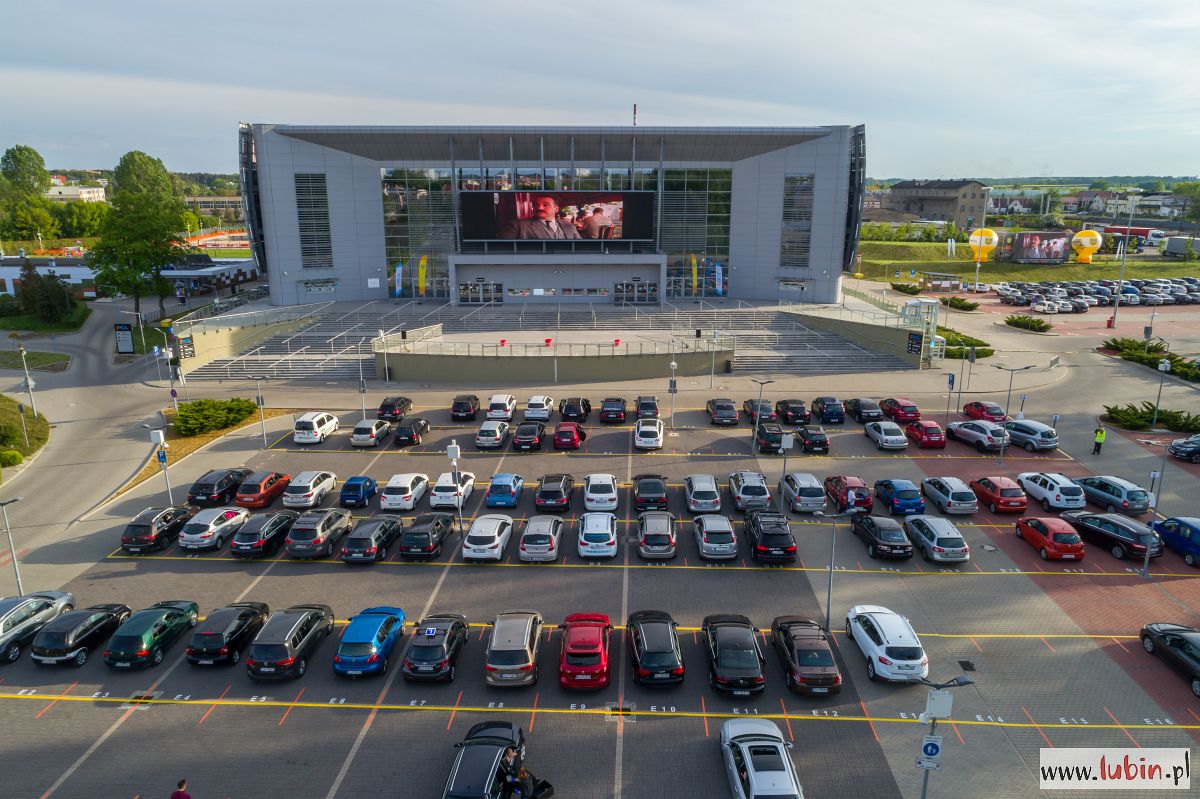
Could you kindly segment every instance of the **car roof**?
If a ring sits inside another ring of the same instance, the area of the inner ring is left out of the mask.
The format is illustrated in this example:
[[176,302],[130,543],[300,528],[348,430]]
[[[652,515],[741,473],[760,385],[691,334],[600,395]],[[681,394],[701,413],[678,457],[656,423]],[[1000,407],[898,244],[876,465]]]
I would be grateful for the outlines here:
[[262,470],[260,471],[255,471],[250,474],[244,479],[243,483],[252,483],[266,481],[270,476],[279,473],[273,470]]
[[502,402],[506,403],[513,396],[508,394],[494,394],[489,397],[489,402]]
[[616,480],[614,475],[606,473],[594,473],[586,475],[585,482],[592,484],[600,483],[609,484],[615,484]]
[[765,478],[761,473],[748,470],[742,470],[732,473],[730,478],[737,477],[744,482],[756,482],[761,483],[765,482]]
[[687,479],[691,480],[693,486],[708,486],[715,487],[717,483],[715,476],[704,473],[695,473],[687,476]]
[[170,509],[169,507],[150,507],[142,510],[131,519],[130,523],[148,522],[152,521],[164,512]]
[[909,521],[919,519],[925,522],[934,530],[935,534],[942,535],[954,535],[962,538],[961,532],[952,521],[945,517],[921,514],[908,517]]
[[695,518],[705,530],[716,529],[733,531],[734,527],[732,521],[727,517],[721,514],[704,514],[693,518]]
[[522,534],[548,534],[561,524],[562,520],[558,516],[542,515],[537,515],[529,518],[526,523]]
[[588,512],[580,515],[580,532],[592,530],[603,530],[607,531],[612,525],[612,520],[615,518],[613,514],[605,512]]
[[227,512],[232,511],[238,512],[239,508],[223,507],[218,507],[203,509],[193,516],[189,521],[190,524],[203,523],[208,523],[213,521]]
[[297,485],[302,485],[311,482],[316,479],[325,472],[311,470],[313,471],[303,471],[296,476],[292,482]]
[[916,487],[914,483],[910,480],[901,478],[894,478],[887,480],[892,483],[893,487],[899,489],[915,489]]
[[357,484],[361,484],[370,482],[373,480],[368,476],[362,475],[358,475],[348,478],[342,485]]
[[520,477],[514,473],[496,473],[491,478],[491,482],[496,483],[512,482]]
[[[395,614],[390,613],[365,611],[352,617],[342,634],[341,641],[345,643],[369,643],[373,641],[380,627],[388,617],[396,618]],[[372,611],[377,609],[368,609]]]
[[934,479],[942,481],[950,490],[969,490],[967,485],[961,478],[954,476],[936,476],[926,479],[934,480]]
[[986,475],[978,479],[987,479],[994,483],[997,487],[1004,488],[1019,488],[1018,484],[1011,478],[1006,476]]
[[668,479],[665,475],[648,474],[641,474],[633,476],[632,480],[636,483],[639,483],[645,481],[655,481],[664,482]]
[[532,395],[529,400],[530,403],[540,403],[545,404],[549,399],[549,395],[540,395]]
[[512,523],[512,518],[508,516],[500,514],[488,514],[477,517],[472,523],[467,535],[478,533],[495,533],[503,523]]
[[730,626],[753,627],[752,623],[746,616],[738,614],[713,614],[704,618],[703,622],[703,626]]
[[544,485],[551,485],[556,483],[560,484],[566,482],[570,477],[570,475],[559,473],[548,474],[541,477],[540,482]]
[[406,486],[410,484],[415,477],[423,477],[427,480],[427,476],[419,473],[402,473],[391,476],[386,486]]
[[502,425],[507,425],[508,423],[503,420],[487,420],[482,423],[480,429],[486,429],[493,430],[497,429]]

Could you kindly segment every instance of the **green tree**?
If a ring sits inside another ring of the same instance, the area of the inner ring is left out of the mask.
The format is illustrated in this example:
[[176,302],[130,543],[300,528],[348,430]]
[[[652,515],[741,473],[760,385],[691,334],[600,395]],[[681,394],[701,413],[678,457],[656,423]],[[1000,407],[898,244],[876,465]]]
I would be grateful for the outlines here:
[[1168,189],[1166,182],[1161,179],[1156,180],[1139,182],[1137,185],[1145,192],[1150,193],[1165,193]]
[[1172,189],[1173,196],[1183,199],[1182,217],[1189,221],[1200,221],[1200,181],[1177,182]]
[[115,170],[114,175],[117,190],[139,194],[160,194],[169,196],[177,194],[175,182],[161,160],[137,150],[128,152],[122,156]]
[[15,145],[4,152],[0,159],[0,174],[4,175],[10,191],[21,197],[41,197],[49,188],[50,180],[43,158],[35,149],[26,145]]
[[59,203],[53,204],[52,213],[58,222],[62,236],[79,238],[97,236],[101,226],[109,211],[107,203],[75,201],[77,202]]
[[19,282],[15,289],[17,300],[21,306],[23,313],[28,314],[36,313],[38,299],[42,277],[33,265],[31,260],[27,258],[22,265],[18,278]]
[[43,239],[54,238],[59,235],[59,225],[51,210],[51,203],[42,196],[18,196],[9,201],[2,228],[6,238],[18,240],[32,240],[38,238],[39,232]]
[[96,283],[108,285],[135,297],[135,310],[140,312],[140,293],[148,288],[158,295],[160,310],[165,311],[165,297],[170,291],[169,283],[161,277],[162,270],[181,260],[188,251],[187,243],[180,235],[183,206],[177,200],[160,194],[119,191],[113,201],[113,208],[102,225],[100,239],[88,254],[89,263],[96,272]]
[[1100,179],[1091,182],[1088,187],[1089,190],[1105,191],[1109,189],[1109,185],[1108,181]]

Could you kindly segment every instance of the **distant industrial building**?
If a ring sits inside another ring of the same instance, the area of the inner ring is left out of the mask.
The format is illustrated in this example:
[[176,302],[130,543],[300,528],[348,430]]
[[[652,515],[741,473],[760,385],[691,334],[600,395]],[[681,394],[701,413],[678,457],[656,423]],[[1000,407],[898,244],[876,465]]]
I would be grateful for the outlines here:
[[892,185],[887,196],[887,210],[917,215],[918,219],[936,221],[952,221],[959,229],[983,223],[988,195],[991,188],[976,180],[906,180]]
[[186,196],[184,200],[188,207],[199,215],[215,216],[225,218],[231,218],[238,221],[244,219],[242,200],[240,196]]
[[56,202],[102,202],[106,200],[104,187],[90,187],[70,185],[52,185],[44,196],[49,200]]

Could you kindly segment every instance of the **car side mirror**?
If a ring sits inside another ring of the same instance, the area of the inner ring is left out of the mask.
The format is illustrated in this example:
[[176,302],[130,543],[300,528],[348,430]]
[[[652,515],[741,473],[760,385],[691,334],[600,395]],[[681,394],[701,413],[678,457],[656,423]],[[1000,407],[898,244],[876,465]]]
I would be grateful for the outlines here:
[[789,742],[785,742],[785,747],[790,750],[794,749],[794,745],[792,742],[788,741]]

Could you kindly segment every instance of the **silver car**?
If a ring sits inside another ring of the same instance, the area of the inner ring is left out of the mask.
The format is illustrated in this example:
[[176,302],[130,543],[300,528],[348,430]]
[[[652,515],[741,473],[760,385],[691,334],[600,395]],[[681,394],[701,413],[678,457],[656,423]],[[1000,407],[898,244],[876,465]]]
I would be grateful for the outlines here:
[[369,420],[365,419],[356,424],[350,437],[351,445],[357,447],[380,447],[392,431],[392,426],[390,422],[382,419]]
[[1040,422],[1022,419],[1003,422],[1001,426],[1007,431],[1013,445],[1020,446],[1030,453],[1039,450],[1055,449],[1059,446],[1059,442],[1056,430],[1052,427]]
[[721,729],[721,750],[728,780],[733,796],[739,799],[778,797],[776,799],[803,799],[804,794],[789,752],[793,745],[785,740],[778,726],[767,719],[737,718],[725,722]]
[[59,591],[44,591],[21,596],[11,596],[0,599],[0,662],[13,663],[19,659],[22,649],[31,643],[39,630],[50,621],[74,607],[75,599],[71,593]]
[[542,627],[544,623],[539,612],[524,610],[514,610],[501,613],[491,622],[492,632],[485,655],[485,684],[494,687],[514,687],[532,685],[538,681],[537,657],[540,647]]
[[741,510],[771,508],[772,499],[764,477],[761,473],[745,470],[730,474],[729,485],[735,508]]
[[950,514],[972,514],[978,511],[978,499],[975,494],[964,481],[957,477],[946,476],[944,477],[932,477],[923,479],[920,485],[922,494],[943,513]]
[[539,515],[529,518],[521,535],[519,546],[519,559],[524,562],[552,562],[558,560],[564,521],[557,516]]
[[474,438],[474,443],[478,449],[494,449],[503,447],[509,437],[510,425],[505,421],[490,420],[482,423]]
[[864,428],[865,436],[874,442],[877,449],[881,450],[888,449],[902,450],[907,448],[908,440],[904,432],[899,426],[891,422],[881,421],[866,424]]
[[721,498],[720,489],[715,477],[708,474],[694,474],[686,477],[684,481],[685,494],[688,508],[692,513],[711,512],[719,512],[721,508]]
[[648,511],[640,514],[638,521],[638,552],[643,559],[673,559],[677,553],[675,527],[675,517],[668,511]]
[[185,549],[220,549],[227,540],[231,540],[235,534],[249,518],[249,511],[240,507],[220,507],[201,510],[184,525],[179,536],[179,545]]
[[781,480],[778,487],[780,492],[792,511],[796,512],[809,513],[824,510],[826,497],[822,483],[817,477],[809,473],[787,473]]
[[922,556],[925,560],[939,562],[964,562],[969,560],[969,548],[957,527],[949,519],[933,516],[917,515],[906,518],[904,522],[905,531],[915,548],[921,551]]
[[724,560],[738,558],[738,542],[732,521],[727,516],[716,514],[697,515],[693,520],[693,530],[701,559]]
[[947,438],[973,445],[978,452],[995,451],[1008,446],[1009,442],[1009,437],[1006,431],[1000,425],[984,420],[952,421],[947,428]]

